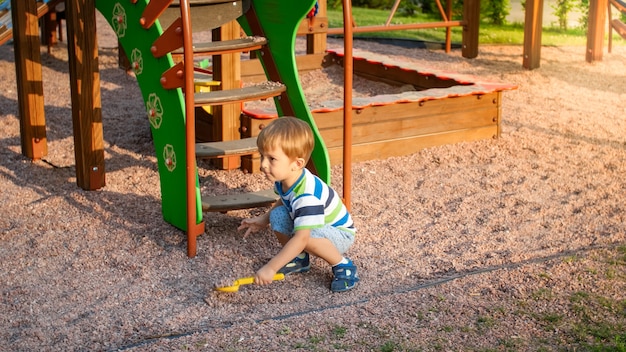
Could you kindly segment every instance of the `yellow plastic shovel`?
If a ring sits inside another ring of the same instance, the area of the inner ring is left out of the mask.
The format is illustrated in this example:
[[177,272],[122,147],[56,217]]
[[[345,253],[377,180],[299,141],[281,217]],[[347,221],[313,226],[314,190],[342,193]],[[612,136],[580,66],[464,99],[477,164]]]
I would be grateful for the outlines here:
[[[253,284],[254,282],[254,277],[250,276],[251,277],[247,277],[241,278],[235,281],[232,286],[215,287],[216,292],[217,291],[224,292],[236,292],[239,290],[239,286],[242,285]],[[284,280],[284,274],[280,273],[278,273],[274,275],[273,280],[276,281],[280,280]]]

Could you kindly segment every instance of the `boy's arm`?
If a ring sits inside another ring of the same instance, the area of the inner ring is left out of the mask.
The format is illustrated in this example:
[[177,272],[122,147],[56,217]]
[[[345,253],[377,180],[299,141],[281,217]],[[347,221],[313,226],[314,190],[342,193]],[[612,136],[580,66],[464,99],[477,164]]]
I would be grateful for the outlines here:
[[266,284],[271,283],[274,275],[284,266],[297,256],[302,253],[308,242],[310,237],[310,229],[304,229],[302,230],[297,230],[294,235],[273,258],[256,273],[255,282],[259,284]]

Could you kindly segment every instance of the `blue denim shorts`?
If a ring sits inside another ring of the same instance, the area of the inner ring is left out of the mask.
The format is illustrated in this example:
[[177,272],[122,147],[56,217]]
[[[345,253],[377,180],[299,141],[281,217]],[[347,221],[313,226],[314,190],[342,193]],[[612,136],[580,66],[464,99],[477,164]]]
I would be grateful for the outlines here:
[[[336,248],[341,254],[345,253],[354,242],[355,238],[354,234],[337,228],[330,225],[319,228],[311,229],[311,238],[325,238],[331,241]],[[270,214],[270,225],[273,231],[278,232],[287,236],[292,237],[294,233],[294,224],[285,206],[283,205],[273,209]]]

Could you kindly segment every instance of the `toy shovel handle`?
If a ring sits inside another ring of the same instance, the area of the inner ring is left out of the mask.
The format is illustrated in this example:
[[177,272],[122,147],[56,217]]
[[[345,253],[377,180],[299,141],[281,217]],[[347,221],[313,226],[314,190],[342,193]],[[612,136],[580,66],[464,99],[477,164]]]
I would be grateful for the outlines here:
[[[254,282],[254,277],[250,276],[252,277],[246,277],[238,279],[235,283],[235,285],[242,285],[253,284]],[[273,280],[275,281],[280,280],[284,280],[284,274],[280,273],[278,273],[274,275]]]

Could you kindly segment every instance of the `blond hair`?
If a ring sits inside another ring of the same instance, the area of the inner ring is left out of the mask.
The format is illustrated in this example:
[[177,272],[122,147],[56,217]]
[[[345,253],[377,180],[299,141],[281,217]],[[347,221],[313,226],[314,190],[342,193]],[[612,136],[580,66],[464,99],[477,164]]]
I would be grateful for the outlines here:
[[311,127],[305,122],[297,118],[289,116],[285,116],[275,120],[262,129],[257,139],[257,146],[261,154],[266,150],[270,150],[279,147],[289,158],[303,158],[306,162],[310,158],[315,143]]

